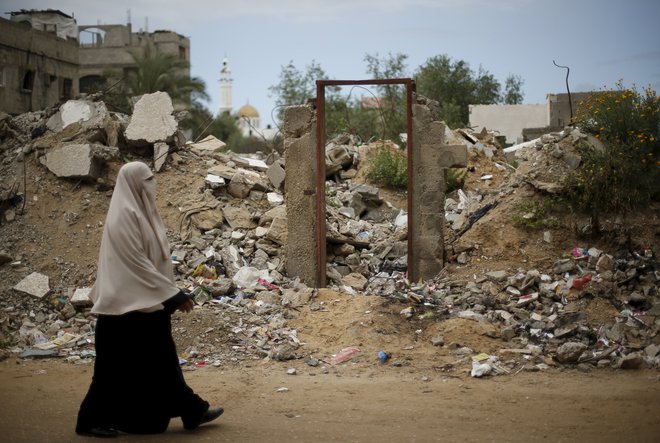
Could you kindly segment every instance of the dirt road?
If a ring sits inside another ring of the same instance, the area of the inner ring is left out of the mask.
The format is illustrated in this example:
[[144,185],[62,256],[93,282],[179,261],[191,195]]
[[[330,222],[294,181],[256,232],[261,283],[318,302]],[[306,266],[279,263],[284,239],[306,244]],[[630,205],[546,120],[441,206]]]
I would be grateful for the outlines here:
[[[281,363],[255,361],[252,365],[232,368],[204,367],[185,372],[189,384],[212,403],[222,405],[227,410],[220,419],[193,432],[184,432],[179,419],[173,420],[167,433],[156,436],[120,435],[121,441],[200,442],[385,442],[528,442],[533,441],[556,442],[657,442],[660,434],[660,374],[655,370],[632,371],[599,370],[588,373],[555,370],[478,379],[461,373],[426,372],[388,365],[344,363],[324,369],[308,366],[301,361]],[[22,361],[9,359],[0,364],[0,441],[16,443],[98,441],[78,436],[73,432],[77,410],[91,379],[91,365],[75,365],[53,360]],[[297,375],[287,375],[287,368],[297,368]]]

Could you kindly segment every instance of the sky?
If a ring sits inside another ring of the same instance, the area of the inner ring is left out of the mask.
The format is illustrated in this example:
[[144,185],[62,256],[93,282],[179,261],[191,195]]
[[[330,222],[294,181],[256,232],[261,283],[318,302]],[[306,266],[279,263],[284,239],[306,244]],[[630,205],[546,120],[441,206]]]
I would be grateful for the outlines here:
[[205,106],[215,114],[219,106],[219,73],[224,57],[229,61],[233,80],[233,111],[248,103],[259,111],[262,126],[273,123],[276,110],[270,87],[279,83],[282,68],[291,62],[301,72],[315,61],[334,80],[369,80],[365,54],[384,58],[391,54],[407,54],[407,77],[413,77],[416,71],[432,57],[445,54],[453,61],[464,60],[475,73],[480,67],[493,75],[503,86],[508,75],[521,76],[525,104],[546,103],[546,93],[566,93],[566,70],[554,66],[553,62],[570,68],[568,83],[571,93],[614,88],[618,80],[640,89],[650,86],[660,92],[660,0],[264,0],[114,0],[110,1],[72,0],[0,0],[1,13],[23,9],[57,9],[76,18],[78,25],[126,24],[130,15],[133,30],[171,30],[189,38],[191,46],[191,74],[205,81],[210,100]]

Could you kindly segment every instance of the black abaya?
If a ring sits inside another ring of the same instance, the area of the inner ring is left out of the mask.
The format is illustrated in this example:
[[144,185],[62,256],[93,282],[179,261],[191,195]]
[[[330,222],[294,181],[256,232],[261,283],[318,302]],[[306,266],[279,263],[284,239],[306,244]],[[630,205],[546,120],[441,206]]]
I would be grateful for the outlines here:
[[194,393],[184,380],[171,331],[170,309],[150,313],[132,312],[121,315],[99,315],[96,327],[96,357],[92,382],[88,392],[80,408],[76,431],[83,432],[93,428],[112,428],[123,432],[144,434],[165,432],[171,417],[181,417],[187,430],[197,426],[210,405]]

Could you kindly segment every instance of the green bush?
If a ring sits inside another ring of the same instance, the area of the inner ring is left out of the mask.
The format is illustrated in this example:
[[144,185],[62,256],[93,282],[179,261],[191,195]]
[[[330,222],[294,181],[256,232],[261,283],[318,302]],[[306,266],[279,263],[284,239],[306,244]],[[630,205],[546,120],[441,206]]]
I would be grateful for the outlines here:
[[463,188],[467,174],[467,169],[449,168],[451,169],[447,169],[446,178],[447,189],[446,192],[447,194],[457,190]]
[[549,229],[561,227],[560,219],[555,214],[559,213],[561,209],[561,201],[556,198],[547,197],[541,200],[532,202],[528,202],[520,204],[516,211],[512,216],[512,220],[517,226],[529,229]]
[[403,189],[407,188],[407,158],[405,152],[398,152],[383,148],[380,148],[376,155],[372,164],[367,173],[367,178],[378,184],[394,188]]
[[619,80],[617,90],[600,92],[581,103],[574,119],[574,124],[584,132],[591,134],[603,142],[604,149],[595,149],[584,144],[577,147],[582,157],[582,166],[569,174],[565,182],[570,200],[581,210],[589,212],[597,223],[599,214],[610,212],[620,213],[644,206],[660,196],[660,138],[658,133],[660,121],[660,100],[652,89],[647,88],[643,94],[632,88],[624,88]]

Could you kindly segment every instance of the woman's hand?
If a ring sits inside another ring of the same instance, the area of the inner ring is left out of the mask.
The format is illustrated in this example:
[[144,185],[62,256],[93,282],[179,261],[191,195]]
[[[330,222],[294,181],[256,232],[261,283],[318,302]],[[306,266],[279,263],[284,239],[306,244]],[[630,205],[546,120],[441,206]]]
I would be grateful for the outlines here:
[[177,309],[182,312],[187,313],[192,311],[194,305],[192,300],[191,299],[187,299],[186,301],[179,305]]

